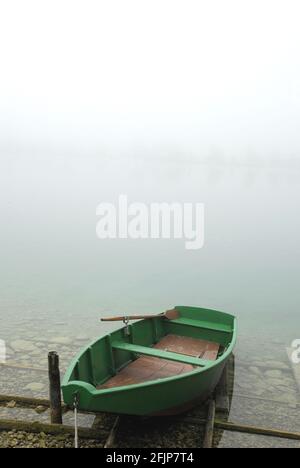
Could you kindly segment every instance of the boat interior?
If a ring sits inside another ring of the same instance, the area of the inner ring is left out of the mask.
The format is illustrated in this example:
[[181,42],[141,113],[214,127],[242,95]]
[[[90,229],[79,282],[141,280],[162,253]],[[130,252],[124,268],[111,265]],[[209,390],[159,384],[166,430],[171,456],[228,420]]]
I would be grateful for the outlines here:
[[[142,356],[142,355],[122,369],[114,376],[109,379],[97,389],[104,389],[136,384],[159,379],[190,372],[194,370],[196,366],[187,362],[171,360],[154,356]],[[156,344],[151,349],[161,350],[166,352],[170,352],[182,356],[200,358],[206,360],[216,360],[220,349],[220,344],[203,340],[171,334],[165,336]]]
[[83,380],[93,385],[99,390],[104,390],[147,382],[187,373],[206,366],[220,357],[228,348],[232,341],[234,329],[233,316],[221,313],[213,316],[213,321],[210,313],[204,309],[179,308],[179,317],[171,321],[162,317],[135,322],[100,339],[87,349],[76,362],[71,380]]

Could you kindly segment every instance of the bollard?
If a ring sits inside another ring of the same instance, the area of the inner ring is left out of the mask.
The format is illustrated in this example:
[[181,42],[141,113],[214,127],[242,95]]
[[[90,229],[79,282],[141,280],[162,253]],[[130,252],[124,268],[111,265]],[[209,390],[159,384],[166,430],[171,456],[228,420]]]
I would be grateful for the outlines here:
[[50,390],[49,392],[50,400],[50,404],[51,424],[63,424],[62,415],[61,387],[60,382],[59,357],[56,352],[50,352],[48,356],[49,383]]

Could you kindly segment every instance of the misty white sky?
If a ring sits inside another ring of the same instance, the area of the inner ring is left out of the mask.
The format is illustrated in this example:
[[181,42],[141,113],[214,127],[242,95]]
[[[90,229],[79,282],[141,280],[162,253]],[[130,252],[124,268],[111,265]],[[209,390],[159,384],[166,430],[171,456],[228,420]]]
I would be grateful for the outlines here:
[[298,0],[195,0],[80,0],[11,0],[0,2],[0,47],[1,63],[0,86],[0,150],[2,155],[8,155],[16,151],[26,152],[35,147],[56,150],[69,147],[85,152],[109,148],[129,151],[136,147],[155,148],[163,144],[185,151],[210,151],[256,153],[267,156],[298,157],[300,153],[299,129],[300,125],[300,33],[299,22],[300,4]]

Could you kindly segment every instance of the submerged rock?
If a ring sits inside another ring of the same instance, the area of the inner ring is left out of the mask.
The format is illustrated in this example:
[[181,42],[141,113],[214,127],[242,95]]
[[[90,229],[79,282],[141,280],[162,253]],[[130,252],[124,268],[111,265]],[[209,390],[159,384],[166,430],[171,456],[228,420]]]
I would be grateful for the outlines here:
[[282,378],[283,376],[282,370],[279,370],[275,369],[277,370],[273,369],[275,370],[269,370],[265,372],[266,377],[275,378],[275,379]]
[[272,386],[276,388],[282,386],[283,381],[281,379],[273,378],[268,378],[267,383]]
[[289,371],[290,369],[289,365],[279,361],[271,360],[273,361],[267,361],[264,363],[265,367],[269,367],[270,369],[287,370]]
[[72,343],[72,339],[68,337],[58,336],[59,337],[55,337],[50,340],[50,343],[56,344],[67,345],[73,344]]
[[37,382],[33,382],[29,384],[23,389],[28,390],[35,392],[43,391],[45,389],[45,385],[41,383]]
[[35,344],[29,341],[23,340],[16,340],[12,342],[11,343],[10,345],[13,350],[17,352],[36,352],[37,350]]

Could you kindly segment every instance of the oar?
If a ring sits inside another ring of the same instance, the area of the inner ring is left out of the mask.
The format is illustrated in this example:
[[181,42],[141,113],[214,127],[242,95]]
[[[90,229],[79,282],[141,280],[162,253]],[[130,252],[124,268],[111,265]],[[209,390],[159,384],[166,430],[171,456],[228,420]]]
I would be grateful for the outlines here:
[[126,316],[122,316],[110,317],[102,318],[99,320],[105,322],[110,321],[117,321],[132,320],[145,319],[162,318],[160,317],[165,318],[169,320],[173,320],[179,318],[179,312],[175,309],[167,311],[164,313],[162,313],[154,315],[142,315]]

